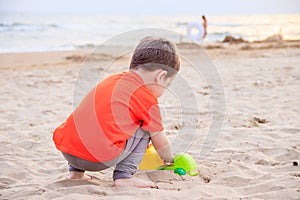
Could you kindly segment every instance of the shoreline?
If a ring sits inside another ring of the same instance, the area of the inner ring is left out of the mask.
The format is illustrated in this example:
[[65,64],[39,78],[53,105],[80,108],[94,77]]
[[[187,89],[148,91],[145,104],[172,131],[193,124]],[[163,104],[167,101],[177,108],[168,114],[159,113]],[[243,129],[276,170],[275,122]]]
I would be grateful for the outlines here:
[[[30,62],[33,67],[41,65],[46,59],[48,65],[55,64],[66,64],[72,62],[84,61],[85,57],[94,52],[98,52],[96,48],[87,48],[83,49],[65,50],[44,51],[22,52],[0,52],[0,69],[9,68],[15,68],[16,66],[28,66],[25,64]],[[272,50],[279,49],[300,48],[300,40],[282,40],[278,41],[259,41],[249,42],[245,41],[239,42],[218,42],[203,44],[181,42],[183,43],[176,43],[178,49],[187,50],[191,50],[201,48],[206,51],[211,52],[215,50],[218,51],[226,50],[233,51],[241,50],[245,51],[262,50]],[[118,46],[108,46],[101,49],[102,54],[107,54],[103,56],[111,56],[118,55],[114,53],[123,48],[126,49],[130,47]],[[24,58],[25,65],[22,63],[17,62],[20,58],[20,57]],[[32,55],[35,59],[28,58],[26,57],[31,57]],[[13,66],[8,63],[14,63]]]
[[[291,47],[300,48],[300,39],[283,39],[281,35],[276,34],[262,40],[257,40],[251,41],[245,40],[242,38],[236,38],[228,34],[222,41],[206,42],[174,42],[179,48],[184,47],[193,48],[195,45],[197,48],[200,46],[206,50],[212,49],[225,48],[230,48],[235,47],[232,45],[238,46],[242,50],[253,48],[255,49],[272,48],[287,48]],[[92,51],[100,47],[101,45],[97,46],[89,44],[87,47],[81,47],[73,49],[65,49],[59,50],[61,49],[50,50],[24,51],[0,52],[0,54],[10,54],[32,53],[55,52],[70,52],[79,51],[77,52],[84,51]],[[102,46],[105,48],[134,48],[134,45],[127,46],[121,45],[113,45],[111,46]],[[243,46],[248,46],[248,48]]]

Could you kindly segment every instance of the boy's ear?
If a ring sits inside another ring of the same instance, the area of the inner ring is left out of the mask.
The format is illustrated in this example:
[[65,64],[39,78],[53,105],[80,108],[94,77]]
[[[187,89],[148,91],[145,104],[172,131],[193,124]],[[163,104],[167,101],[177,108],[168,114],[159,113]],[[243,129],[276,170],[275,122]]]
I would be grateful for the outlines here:
[[167,75],[167,71],[163,70],[159,71],[159,72],[156,78],[157,80],[156,79],[157,83],[161,83],[161,81],[165,80],[165,79]]

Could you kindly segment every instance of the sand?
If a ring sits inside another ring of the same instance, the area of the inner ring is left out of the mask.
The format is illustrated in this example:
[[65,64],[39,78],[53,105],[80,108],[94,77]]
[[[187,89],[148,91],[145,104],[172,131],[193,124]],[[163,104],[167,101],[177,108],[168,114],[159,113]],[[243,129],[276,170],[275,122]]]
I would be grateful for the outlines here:
[[[0,111],[1,118],[0,137],[1,166],[0,177],[0,199],[150,199],[300,199],[300,106],[300,48],[297,42],[251,44],[247,43],[235,44],[218,43],[207,46],[206,52],[215,64],[224,86],[226,104],[224,125],[217,144],[205,158],[199,157],[200,145],[210,125],[212,110],[209,89],[190,74],[187,67],[182,73],[191,79],[191,85],[199,101],[200,113],[188,113],[199,117],[198,123],[193,125],[199,131],[199,135],[187,152],[195,157],[199,170],[199,175],[194,177],[184,176],[180,177],[169,171],[138,172],[136,176],[155,182],[159,189],[139,189],[127,187],[112,187],[111,169],[100,172],[87,173],[93,177],[93,181],[83,181],[65,180],[68,174],[66,161],[56,149],[52,141],[52,132],[73,111],[73,93],[81,63],[91,50],[32,53],[20,53],[0,54],[0,68],[1,72],[0,85],[1,98]],[[167,112],[165,129],[171,138],[179,130],[190,125],[179,123],[177,113],[172,109],[174,101],[161,100]],[[124,70],[128,64],[128,55],[114,62]],[[94,63],[100,60],[109,60],[113,54],[112,50],[94,59]],[[190,45],[178,45],[191,55],[197,56]],[[114,68],[108,73],[117,73],[120,68]]]

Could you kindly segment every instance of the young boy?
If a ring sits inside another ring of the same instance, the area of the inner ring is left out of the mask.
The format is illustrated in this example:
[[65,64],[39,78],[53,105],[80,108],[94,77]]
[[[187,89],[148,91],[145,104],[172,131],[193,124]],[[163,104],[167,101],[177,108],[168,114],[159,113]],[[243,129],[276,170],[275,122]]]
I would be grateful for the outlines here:
[[155,185],[151,182],[147,182],[143,180],[133,177],[144,154],[150,140],[162,159],[167,163],[173,163],[173,157],[169,142],[163,130],[163,126],[157,99],[163,94],[165,89],[170,85],[180,68],[180,64],[175,45],[163,38],[147,37],[141,40],[134,51],[131,61],[129,71],[113,75],[100,82],[83,100],[66,121],[57,128],[54,132],[53,139],[58,150],[60,150],[69,163],[70,179],[91,179],[83,172],[88,171],[99,171],[116,165],[113,175],[114,182],[112,186],[120,186],[124,185],[138,187],[151,187]]

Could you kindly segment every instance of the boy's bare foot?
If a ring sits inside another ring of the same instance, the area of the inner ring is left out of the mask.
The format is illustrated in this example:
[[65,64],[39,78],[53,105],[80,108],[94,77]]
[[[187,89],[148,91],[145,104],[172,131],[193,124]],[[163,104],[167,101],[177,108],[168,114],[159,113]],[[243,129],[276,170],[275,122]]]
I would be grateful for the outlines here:
[[130,178],[122,179],[116,179],[113,184],[113,186],[129,186],[141,188],[154,187],[155,187],[155,184],[154,183],[149,181],[145,181],[141,179],[134,177]]
[[68,179],[72,179],[87,180],[91,180],[91,177],[85,174],[85,172],[71,171],[70,172]]

